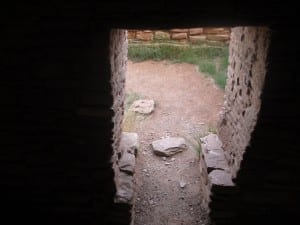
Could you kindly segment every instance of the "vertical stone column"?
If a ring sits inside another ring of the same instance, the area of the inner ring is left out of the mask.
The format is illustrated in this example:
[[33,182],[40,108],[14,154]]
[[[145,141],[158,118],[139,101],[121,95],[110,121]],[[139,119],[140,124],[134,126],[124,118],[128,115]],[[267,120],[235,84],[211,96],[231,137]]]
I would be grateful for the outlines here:
[[111,30],[110,37],[110,52],[111,74],[111,78],[110,83],[111,81],[113,99],[114,99],[112,108],[114,112],[113,121],[114,125],[113,132],[113,148],[115,151],[112,159],[114,163],[118,163],[117,151],[119,150],[122,130],[122,123],[124,111],[123,106],[125,98],[125,78],[127,66],[127,50],[128,46],[127,35],[127,30],[113,29],[115,30]]
[[225,101],[218,130],[218,134],[223,144],[223,148],[233,177],[235,177],[243,157],[244,152],[251,139],[251,134],[254,129],[260,108],[260,97],[263,87],[266,70],[266,60],[269,36],[268,35],[268,29],[264,27],[239,27],[231,29],[231,34],[229,62],[227,84],[225,91]]

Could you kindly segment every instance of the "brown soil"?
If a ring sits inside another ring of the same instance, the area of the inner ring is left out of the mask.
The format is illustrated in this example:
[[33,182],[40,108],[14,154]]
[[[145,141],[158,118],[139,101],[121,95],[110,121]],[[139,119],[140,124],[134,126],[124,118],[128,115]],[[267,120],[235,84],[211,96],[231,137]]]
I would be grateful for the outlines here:
[[[150,145],[152,141],[168,136],[183,137],[190,140],[203,136],[216,125],[223,102],[224,91],[219,89],[211,79],[200,73],[195,65],[183,63],[179,64],[172,64],[164,61],[160,62],[149,61],[137,63],[129,61],[126,78],[126,93],[137,93],[143,97],[155,100],[155,109],[152,114],[138,121],[134,131],[139,134],[140,147],[138,152],[135,177],[136,187],[136,193],[133,212],[134,225],[195,225],[207,223],[207,214],[205,209],[201,209],[200,205],[202,196],[200,184],[198,152],[191,147],[187,150],[165,160],[153,154]],[[185,183],[184,188],[180,187],[180,182]]]

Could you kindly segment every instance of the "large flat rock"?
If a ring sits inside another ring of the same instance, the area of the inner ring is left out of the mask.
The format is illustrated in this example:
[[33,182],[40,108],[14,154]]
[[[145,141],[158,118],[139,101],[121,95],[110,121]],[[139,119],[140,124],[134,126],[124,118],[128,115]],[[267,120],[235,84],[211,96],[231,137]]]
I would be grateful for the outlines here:
[[177,153],[187,149],[187,145],[185,139],[180,137],[167,137],[169,138],[164,138],[159,140],[153,141],[151,144],[154,154],[158,155],[159,156],[164,156],[168,157],[173,155]]

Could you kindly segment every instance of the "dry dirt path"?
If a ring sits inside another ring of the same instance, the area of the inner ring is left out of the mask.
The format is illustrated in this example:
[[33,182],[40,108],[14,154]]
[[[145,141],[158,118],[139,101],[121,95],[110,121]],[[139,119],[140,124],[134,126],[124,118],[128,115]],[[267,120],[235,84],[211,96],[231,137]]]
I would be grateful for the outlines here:
[[160,62],[148,61],[137,63],[129,61],[126,78],[126,93],[135,93],[155,101],[155,110],[153,113],[137,123],[134,131],[139,134],[140,148],[138,152],[135,177],[136,187],[136,193],[133,212],[134,212],[134,225],[193,225],[206,224],[206,212],[200,207],[201,197],[198,157],[198,153],[192,147],[165,160],[153,154],[150,147],[151,142],[160,138],[170,136],[178,136],[188,138],[196,137],[204,134],[212,127],[216,126],[218,115],[222,107],[224,91],[215,86],[212,80],[199,73],[196,66],[184,63],[180,64],[173,64],[166,62]]

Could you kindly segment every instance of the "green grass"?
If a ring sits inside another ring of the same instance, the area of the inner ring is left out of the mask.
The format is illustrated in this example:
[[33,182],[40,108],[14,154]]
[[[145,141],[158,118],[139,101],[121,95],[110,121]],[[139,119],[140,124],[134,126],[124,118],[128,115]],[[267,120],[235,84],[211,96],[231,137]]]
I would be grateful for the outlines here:
[[227,45],[209,45],[206,43],[202,42],[198,44],[189,45],[185,46],[174,45],[160,44],[158,45],[129,44],[128,54],[128,58],[133,61],[136,62],[148,60],[153,60],[157,61],[168,60],[174,63],[184,62],[193,64],[198,65],[200,71],[210,76],[214,79],[216,84],[224,90],[226,82],[227,74],[228,60],[228,56],[229,50]]

